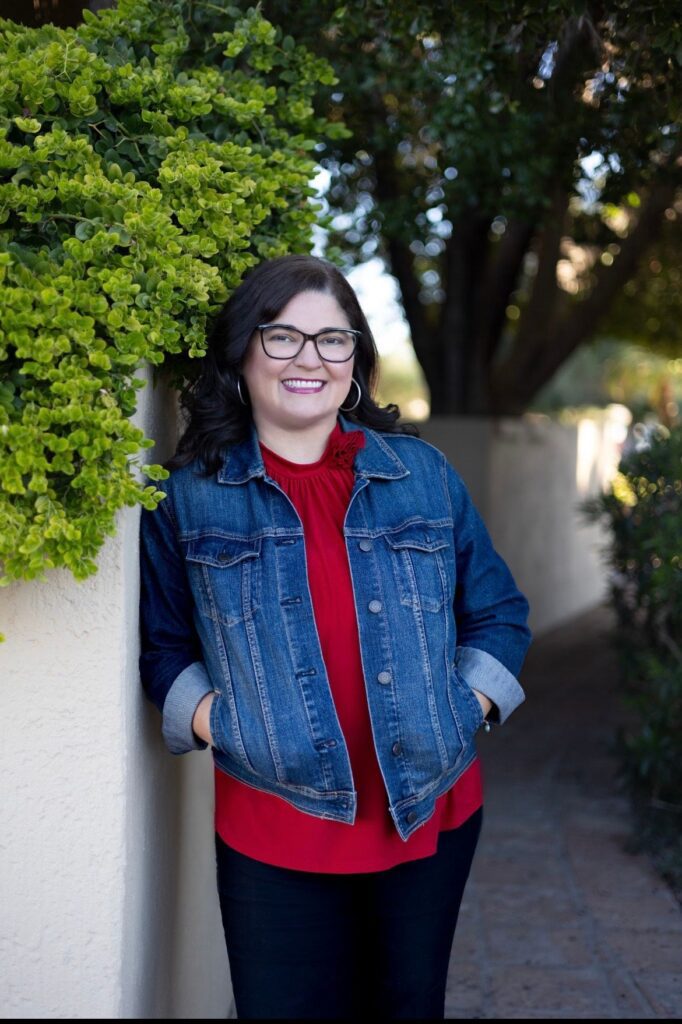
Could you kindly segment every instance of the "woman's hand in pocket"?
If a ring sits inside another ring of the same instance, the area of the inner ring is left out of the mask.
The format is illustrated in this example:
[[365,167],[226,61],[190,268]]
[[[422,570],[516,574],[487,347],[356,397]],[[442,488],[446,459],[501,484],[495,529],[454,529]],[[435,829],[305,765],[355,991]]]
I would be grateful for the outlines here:
[[472,687],[472,690],[479,702],[482,708],[484,720],[485,719],[493,706],[493,702],[486,696]]
[[210,732],[210,713],[213,702],[216,697],[216,692],[210,692],[204,696],[198,705],[195,711],[192,722],[192,727],[193,731],[197,737],[213,747],[213,739]]

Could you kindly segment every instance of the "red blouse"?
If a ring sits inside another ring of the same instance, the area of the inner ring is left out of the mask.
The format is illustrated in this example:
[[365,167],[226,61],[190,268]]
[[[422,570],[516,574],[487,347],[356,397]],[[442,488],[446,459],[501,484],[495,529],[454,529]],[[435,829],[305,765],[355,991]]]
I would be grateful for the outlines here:
[[260,444],[267,473],[281,486],[296,508],[303,523],[308,574],[314,614],[335,706],[347,745],[357,792],[357,815],[354,825],[320,818],[302,811],[278,796],[260,791],[215,768],[215,828],[226,844],[257,860],[288,868],[317,872],[348,873],[384,870],[402,862],[434,855],[439,831],[459,826],[482,805],[482,779],[478,757],[448,791],[437,799],[434,815],[405,841],[400,838],[389,812],[386,790],[375,750],[363,676],[352,585],[342,525],[354,482],[353,461],[356,449],[365,445],[362,431],[343,432],[337,420],[320,460],[302,465],[288,460]]

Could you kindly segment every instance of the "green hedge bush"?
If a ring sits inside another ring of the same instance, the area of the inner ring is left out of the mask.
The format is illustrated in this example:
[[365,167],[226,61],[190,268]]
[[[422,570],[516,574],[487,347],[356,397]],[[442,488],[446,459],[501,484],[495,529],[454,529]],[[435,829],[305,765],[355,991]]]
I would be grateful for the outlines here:
[[[644,832],[651,831],[658,858],[669,878],[682,888],[682,428],[659,427],[648,447],[622,457],[611,491],[582,504],[588,519],[608,518],[611,537],[608,559],[611,570],[611,595],[618,622],[616,640],[624,685],[624,700],[632,712],[632,723],[620,730],[616,739],[623,775],[628,783]],[[662,856],[663,845],[669,852]]]
[[[0,441],[0,584],[41,576],[46,568],[67,567],[78,580],[96,571],[94,559],[106,536],[115,532],[115,512],[125,504],[155,507],[162,492],[141,483],[140,452],[154,443],[129,421],[143,380],[135,374],[146,363],[175,362],[175,381],[192,373],[191,359],[202,355],[206,320],[254,262],[290,251],[309,251],[317,207],[310,201],[314,146],[322,134],[344,134],[344,127],[315,117],[311,102],[320,83],[334,82],[330,67],[284,36],[253,9],[245,13],[220,1],[121,0],[117,9],[83,13],[84,24],[75,29],[27,28],[0,19]],[[168,475],[160,466],[144,466],[147,477],[158,482]]]

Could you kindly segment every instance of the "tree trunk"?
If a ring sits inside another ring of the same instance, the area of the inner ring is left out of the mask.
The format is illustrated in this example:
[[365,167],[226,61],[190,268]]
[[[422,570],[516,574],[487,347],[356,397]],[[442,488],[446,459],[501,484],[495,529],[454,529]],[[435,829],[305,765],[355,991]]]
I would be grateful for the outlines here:
[[453,225],[453,233],[447,244],[443,260],[442,285],[446,298],[440,309],[438,332],[445,358],[439,382],[441,391],[435,413],[468,413],[484,411],[487,406],[487,382],[477,315],[480,307],[479,298],[489,256],[488,219],[471,212]]

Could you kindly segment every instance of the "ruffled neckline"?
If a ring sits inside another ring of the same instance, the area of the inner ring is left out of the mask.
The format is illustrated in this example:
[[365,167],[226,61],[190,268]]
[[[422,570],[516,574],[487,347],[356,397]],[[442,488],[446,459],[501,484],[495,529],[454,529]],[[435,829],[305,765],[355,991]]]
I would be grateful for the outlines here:
[[300,463],[290,460],[271,450],[261,441],[259,442],[264,461],[280,471],[297,476],[305,476],[329,469],[343,469],[352,467],[357,449],[364,447],[365,439],[362,429],[344,432],[337,421],[329,436],[324,452],[319,459],[311,463]]

